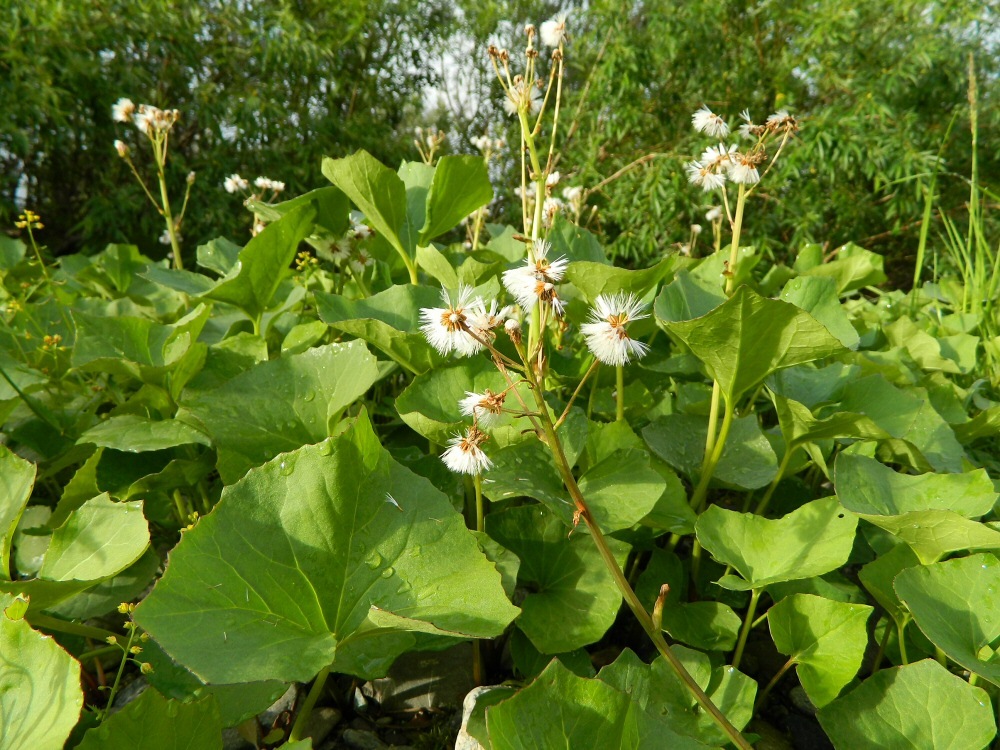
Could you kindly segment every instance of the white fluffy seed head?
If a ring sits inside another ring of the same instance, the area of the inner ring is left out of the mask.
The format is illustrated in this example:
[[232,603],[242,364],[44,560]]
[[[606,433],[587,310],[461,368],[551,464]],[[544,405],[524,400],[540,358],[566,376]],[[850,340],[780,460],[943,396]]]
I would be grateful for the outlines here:
[[475,476],[492,467],[492,463],[479,446],[487,439],[487,435],[474,425],[468,429],[464,435],[457,435],[449,440],[448,447],[441,456],[444,463],[453,472]]
[[692,115],[692,123],[697,131],[702,132],[710,136],[724,138],[728,136],[729,132],[729,127],[725,120],[720,116],[714,113],[706,106],[703,106]]
[[459,356],[470,356],[479,352],[483,345],[469,334],[469,319],[472,307],[483,305],[481,300],[473,299],[471,287],[461,286],[454,301],[447,290],[442,290],[442,300],[445,306],[441,308],[422,308],[420,312],[421,330],[427,340],[437,351],[446,356],[454,352]]
[[611,296],[601,295],[597,298],[588,323],[580,327],[589,349],[599,361],[605,364],[619,366],[626,364],[633,358],[640,358],[648,352],[648,346],[644,343],[631,338],[626,331],[627,323],[649,317],[645,310],[645,305],[632,294],[621,293]]
[[567,31],[566,29],[567,13],[559,13],[551,19],[542,23],[539,30],[540,39],[543,45],[552,48],[556,48],[567,39]]

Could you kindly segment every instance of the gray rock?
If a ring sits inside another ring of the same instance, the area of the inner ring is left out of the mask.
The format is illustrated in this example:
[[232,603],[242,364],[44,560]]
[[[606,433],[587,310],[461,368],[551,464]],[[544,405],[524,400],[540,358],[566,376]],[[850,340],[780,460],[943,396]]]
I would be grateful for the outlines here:
[[299,688],[297,684],[293,683],[289,687],[287,691],[273,704],[267,709],[259,715],[259,720],[262,726],[266,728],[270,728],[281,714],[286,711],[292,711],[297,701]]
[[223,728],[223,750],[255,750],[255,745],[245,739],[239,732],[237,728]]
[[402,655],[393,665],[386,677],[366,683],[361,689],[365,694],[379,702],[384,710],[390,713],[423,709],[429,710],[459,706],[467,692],[475,686],[472,673],[472,644],[467,642],[439,652],[413,652]]
[[461,726],[456,739],[455,750],[486,750],[475,738],[468,734],[467,730],[467,726],[479,697],[501,686],[483,686],[472,689],[465,697],[462,706]]
[[331,707],[321,707],[313,710],[306,725],[304,736],[312,738],[314,747],[320,743],[327,737],[342,718],[342,714],[338,709]]
[[343,743],[354,750],[386,750],[388,747],[378,736],[375,732],[363,730],[349,729],[345,730],[341,738]]

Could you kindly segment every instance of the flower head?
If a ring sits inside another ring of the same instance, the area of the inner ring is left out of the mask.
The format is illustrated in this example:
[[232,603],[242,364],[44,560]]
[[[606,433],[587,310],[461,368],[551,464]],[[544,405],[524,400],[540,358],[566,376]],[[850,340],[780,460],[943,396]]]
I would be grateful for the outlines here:
[[447,290],[442,290],[442,300],[445,306],[441,308],[423,308],[419,314],[422,322],[421,330],[431,345],[444,356],[454,351],[460,356],[470,356],[481,350],[482,344],[469,334],[469,316],[477,302],[481,305],[481,301],[472,299],[472,288],[461,286],[458,291],[457,298],[453,301]]
[[722,213],[722,208],[719,206],[713,206],[706,212],[705,217],[706,221],[711,223],[721,219],[723,214]]
[[132,100],[125,97],[120,97],[112,107],[112,117],[115,122],[127,123],[131,120],[136,108]]
[[355,275],[360,275],[364,273],[366,269],[374,265],[374,259],[371,254],[362,249],[358,249],[354,257],[350,259],[349,264],[352,271]]
[[470,306],[467,315],[467,323],[468,327],[476,337],[483,340],[492,341],[495,337],[494,330],[502,326],[513,311],[512,306],[505,306],[501,308],[496,300],[491,300],[488,307],[482,299],[475,299]]
[[460,412],[466,416],[472,416],[478,426],[483,428],[489,429],[499,423],[502,417],[504,401],[506,397],[505,393],[495,393],[486,388],[483,393],[466,392],[466,396],[459,401]]
[[271,190],[278,194],[285,189],[285,183],[262,176],[258,176],[254,182],[255,186],[263,190]]
[[227,192],[231,194],[248,189],[248,180],[235,173],[227,177],[224,182],[224,187]]
[[524,111],[529,114],[536,114],[541,107],[542,93],[538,87],[527,83],[522,76],[516,76],[512,86],[507,90],[504,105],[506,111],[510,114],[515,115],[520,111]]
[[[535,240],[533,247],[534,260],[527,258],[525,264],[504,272],[503,281],[505,287],[524,309],[529,309],[540,299],[547,301],[558,300],[554,285],[561,280],[569,263],[565,256],[549,262],[547,255],[552,246],[544,240]],[[561,301],[553,306],[561,310]]]
[[798,130],[797,120],[791,116],[787,110],[781,109],[768,117],[766,123],[766,129],[773,131],[788,131],[793,132]]
[[746,154],[736,153],[729,170],[729,179],[733,182],[739,184],[753,184],[759,182],[760,176],[757,167],[757,161],[756,157]]
[[120,140],[114,140],[114,146],[118,154],[122,158],[126,158],[130,155],[130,150],[129,145]]
[[709,192],[713,190],[724,186],[727,178],[726,170],[716,169],[699,161],[694,161],[687,164],[685,168],[688,174],[688,178],[690,183],[701,186],[705,192]]
[[567,32],[566,28],[567,14],[564,12],[558,14],[551,19],[542,23],[539,30],[541,43],[551,48],[556,48],[567,39]]
[[720,116],[714,113],[706,106],[703,106],[692,115],[692,122],[696,130],[707,134],[713,137],[719,137],[724,138],[728,136],[729,132],[729,127],[725,120]]
[[479,446],[488,439],[488,435],[474,425],[468,428],[464,435],[457,435],[449,440],[448,447],[441,457],[446,466],[453,472],[474,475],[478,475],[491,467],[492,463]]
[[588,347],[597,359],[605,364],[620,366],[628,363],[633,356],[640,358],[646,354],[648,347],[645,343],[632,339],[626,331],[626,324],[649,316],[644,311],[645,305],[632,294],[621,293],[612,296],[598,295],[589,322],[580,327],[585,337]]

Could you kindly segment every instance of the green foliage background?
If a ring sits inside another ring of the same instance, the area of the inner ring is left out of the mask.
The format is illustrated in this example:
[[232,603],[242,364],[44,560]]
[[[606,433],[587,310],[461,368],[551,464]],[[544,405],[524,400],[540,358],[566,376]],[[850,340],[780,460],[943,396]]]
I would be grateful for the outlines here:
[[[231,171],[285,180],[292,195],[321,184],[320,158],[365,148],[390,166],[413,157],[412,126],[434,124],[449,131],[449,152],[472,152],[470,138],[488,130],[515,142],[515,121],[505,116],[484,48],[492,41],[516,51],[523,46],[522,24],[543,21],[560,6],[519,1],[445,3],[440,0],[243,1],[91,0],[22,2],[3,0],[0,76],[0,220],[9,222],[22,200],[44,217],[52,250],[95,252],[111,241],[135,241],[153,253],[162,227],[110,145],[125,129],[110,122],[110,105],[120,96],[182,110],[171,177],[179,194],[189,168],[200,174],[193,199],[199,205],[184,229],[187,247],[221,234],[243,238],[247,220],[218,186]],[[590,187],[646,153],[658,156],[603,188],[590,202],[600,207],[590,224],[615,256],[627,263],[647,263],[671,244],[687,240],[690,223],[701,221],[709,200],[686,185],[681,166],[704,146],[690,127],[690,113],[703,102],[735,119],[744,106],[758,119],[783,106],[803,119],[801,138],[781,164],[780,193],[771,195],[748,229],[753,241],[781,256],[810,240],[833,248],[850,239],[891,256],[890,276],[909,277],[925,188],[940,148],[944,159],[939,208],[958,214],[968,196],[967,55],[973,53],[980,81],[980,175],[989,190],[1000,172],[1000,112],[995,91],[1000,57],[997,5],[988,1],[877,0],[850,5],[830,0],[785,2],[627,2],[599,0],[571,10],[564,153],[559,167],[570,183]],[[519,165],[511,153],[499,172],[497,220],[504,219]]]

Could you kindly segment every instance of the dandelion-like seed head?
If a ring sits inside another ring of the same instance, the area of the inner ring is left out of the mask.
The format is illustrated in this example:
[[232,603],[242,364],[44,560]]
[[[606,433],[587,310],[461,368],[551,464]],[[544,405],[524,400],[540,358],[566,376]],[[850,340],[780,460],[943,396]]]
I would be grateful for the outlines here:
[[768,117],[766,123],[766,129],[773,132],[782,131],[794,132],[798,130],[797,120],[788,113],[786,109],[781,109]]
[[632,294],[619,293],[615,295],[598,295],[591,313],[589,322],[580,327],[589,349],[599,361],[605,364],[619,366],[626,364],[634,357],[639,359],[647,353],[648,347],[645,343],[633,339],[628,335],[626,327],[630,322],[648,317],[643,303]]
[[506,94],[504,101],[504,107],[508,114],[515,115],[522,111],[533,115],[539,111],[542,99],[542,93],[536,86],[528,84],[522,76],[516,76]]
[[[551,261],[547,257],[551,246],[549,242],[539,239],[534,241],[532,248],[534,259],[527,258],[524,264],[504,272],[503,283],[510,294],[516,299],[523,309],[529,309],[539,300],[549,302],[559,299],[555,289],[555,284],[562,280],[569,262],[564,256]],[[556,305],[561,309],[561,302]]]
[[488,435],[480,430],[476,425],[471,425],[464,435],[457,435],[450,439],[447,448],[441,457],[446,466],[453,472],[476,476],[492,467],[492,463],[479,446],[488,439]]
[[704,164],[700,161],[694,161],[685,165],[689,181],[692,184],[701,186],[706,193],[716,189],[723,187],[727,178],[727,172],[723,169],[716,169]]
[[480,351],[483,345],[470,334],[471,327],[469,319],[474,307],[483,305],[481,300],[472,298],[473,290],[469,287],[461,286],[454,301],[447,290],[442,290],[443,308],[422,308],[420,314],[422,332],[430,344],[443,355],[448,355],[453,351],[460,356],[470,356]]
[[729,132],[729,127],[725,120],[720,116],[714,113],[706,106],[703,106],[692,115],[692,123],[696,130],[710,136],[724,138],[728,136]]
[[467,392],[465,397],[459,401],[460,412],[465,416],[471,416],[479,427],[489,429],[497,425],[502,418],[504,401],[506,397],[506,393],[495,393],[489,389],[485,389],[483,393]]
[[760,181],[760,176],[757,167],[759,159],[763,158],[763,154],[749,154],[735,153],[728,175],[730,180],[737,184],[754,184]]
[[706,212],[705,216],[705,220],[710,223],[721,220],[723,214],[721,206],[713,206]]
[[557,48],[560,44],[568,39],[566,25],[567,17],[567,13],[563,12],[558,14],[551,19],[546,21],[541,24],[539,31],[542,44],[551,48]]
[[224,188],[228,193],[233,194],[246,190],[249,186],[248,181],[238,174],[234,173],[229,176],[225,179],[223,184]]

